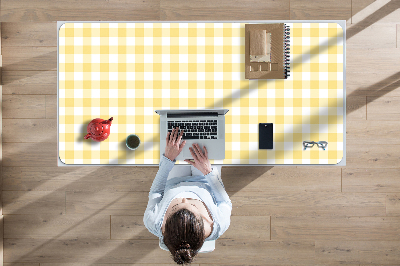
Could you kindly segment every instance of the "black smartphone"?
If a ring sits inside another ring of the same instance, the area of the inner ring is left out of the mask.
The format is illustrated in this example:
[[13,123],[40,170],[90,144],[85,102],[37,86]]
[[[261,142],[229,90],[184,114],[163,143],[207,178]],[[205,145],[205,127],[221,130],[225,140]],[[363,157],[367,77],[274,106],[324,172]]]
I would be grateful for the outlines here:
[[273,149],[273,123],[259,123],[259,149]]

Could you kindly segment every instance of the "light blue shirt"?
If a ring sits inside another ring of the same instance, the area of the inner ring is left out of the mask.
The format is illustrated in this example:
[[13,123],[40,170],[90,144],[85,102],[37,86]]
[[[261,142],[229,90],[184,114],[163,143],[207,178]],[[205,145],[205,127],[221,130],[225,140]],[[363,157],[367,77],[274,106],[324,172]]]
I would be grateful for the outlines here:
[[162,240],[163,237],[161,228],[165,214],[170,203],[177,195],[183,192],[191,192],[197,195],[205,204],[212,215],[213,223],[213,229],[210,235],[206,240],[216,240],[227,230],[230,224],[230,219],[232,208],[232,204],[222,182],[218,169],[215,166],[208,175],[198,176],[178,177],[168,180],[167,186],[167,179],[170,172],[174,166],[176,160],[172,161],[163,155],[160,161],[159,169],[150,189],[149,196],[149,201],[143,219],[144,224],[150,232]]

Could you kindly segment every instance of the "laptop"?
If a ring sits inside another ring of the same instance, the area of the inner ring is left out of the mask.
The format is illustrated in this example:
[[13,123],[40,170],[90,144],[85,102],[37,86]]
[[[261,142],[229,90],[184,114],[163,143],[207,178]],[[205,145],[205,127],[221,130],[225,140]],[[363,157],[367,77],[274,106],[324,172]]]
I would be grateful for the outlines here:
[[225,114],[230,110],[226,109],[192,109],[190,110],[155,110],[156,113],[160,115],[160,159],[165,151],[167,133],[172,131],[173,128],[179,127],[179,130],[184,130],[181,142],[186,139],[186,145],[175,160],[193,159],[189,149],[193,143],[197,143],[204,152],[203,145],[207,148],[209,159],[225,159]]

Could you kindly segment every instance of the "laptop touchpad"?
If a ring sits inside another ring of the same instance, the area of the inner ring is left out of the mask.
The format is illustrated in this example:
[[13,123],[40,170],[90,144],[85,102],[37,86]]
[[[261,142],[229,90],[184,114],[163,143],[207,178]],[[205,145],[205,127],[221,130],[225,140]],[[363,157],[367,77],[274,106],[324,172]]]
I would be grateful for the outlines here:
[[185,146],[183,149],[183,153],[184,159],[193,159],[193,158],[189,149],[189,147],[193,148],[192,143],[194,143],[198,144],[202,152],[204,153],[204,149],[203,146],[206,146],[208,153],[210,159],[210,152],[212,155],[213,146],[209,144],[211,143],[209,141],[208,144],[206,140],[206,142],[202,142],[201,140],[196,140],[196,142],[188,143],[187,142]]

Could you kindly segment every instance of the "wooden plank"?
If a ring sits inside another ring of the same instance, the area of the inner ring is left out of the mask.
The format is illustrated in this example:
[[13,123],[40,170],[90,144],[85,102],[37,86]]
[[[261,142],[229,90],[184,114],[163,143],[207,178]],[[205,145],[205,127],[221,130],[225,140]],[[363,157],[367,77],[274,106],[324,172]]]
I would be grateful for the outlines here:
[[[43,166],[45,167],[4,167],[4,174],[3,189],[7,190],[32,191],[36,190],[43,191],[70,190],[79,189],[86,191],[87,189],[100,190],[106,189],[108,186],[112,186],[112,170],[108,167],[49,167]],[[121,173],[117,171],[116,174]]]
[[57,71],[3,71],[3,94],[50,94],[57,95]]
[[369,194],[359,193],[337,193],[315,192],[291,193],[273,193],[251,192],[243,192],[239,191],[230,197],[233,205],[232,216],[244,216],[248,215],[253,216],[314,216],[317,214],[323,216],[384,216],[386,212],[385,204],[386,194],[378,193]]
[[0,53],[0,85],[3,84],[2,77],[2,56]]
[[57,143],[41,142],[43,143],[3,143],[3,166],[24,166],[41,167],[46,166],[57,165]]
[[256,240],[257,239],[261,241],[270,239],[270,216],[231,216],[231,222],[229,228],[218,240],[221,239],[247,240],[248,239]]
[[347,72],[346,79],[346,90],[348,96],[372,96],[377,97],[388,96],[386,97],[400,96],[400,71],[395,73],[391,75],[384,71],[380,71],[377,73],[372,73],[364,72],[366,73],[356,72]]
[[74,1],[74,2],[59,0],[38,0],[33,2],[29,0],[22,0],[18,1],[10,0],[2,0],[2,21],[12,22],[22,22],[33,21],[37,22],[54,21],[66,21],[70,20],[81,21],[125,21],[146,20],[150,21],[159,20],[160,16],[160,0],[150,0],[146,1],[140,0],[129,1],[123,0],[101,1],[93,0]]
[[[4,190],[37,190],[48,191],[61,189],[71,191],[97,191],[101,190],[112,191],[148,191],[158,170],[158,166],[152,167],[135,167],[135,171],[122,167],[105,167],[101,168],[93,167],[85,170],[75,167],[68,170],[64,168],[50,167],[43,167],[39,169],[35,167],[4,167]],[[275,167],[263,175],[264,170],[258,171],[261,167],[222,167],[222,178],[227,177],[224,183],[227,191],[263,191],[267,193],[279,191],[283,193],[289,192],[316,191],[336,192],[340,191],[340,169],[332,169],[331,167],[314,171],[301,167],[296,170],[296,168]],[[241,178],[246,173],[249,180]]]
[[[245,264],[239,264],[235,263],[231,264],[222,264],[224,263],[216,264],[210,264],[206,263],[208,264],[200,264],[200,266],[223,266],[227,265],[232,266],[241,266]],[[311,264],[314,266],[323,266],[332,265],[334,264],[326,263],[322,264],[316,263]],[[340,265],[347,266],[361,266],[358,264],[352,264],[344,263],[340,263]],[[278,263],[278,264],[275,265],[283,265]],[[266,265],[270,265],[272,264],[268,264]],[[377,266],[379,265],[375,265],[373,266]],[[247,265],[246,263],[245,265]],[[369,266],[371,266],[370,264]],[[387,266],[386,264],[385,266]]]
[[42,167],[4,167],[3,174],[3,190],[15,190],[24,191],[28,190],[53,191],[57,190],[70,191],[134,191],[138,192],[149,191],[154,178],[148,178],[155,176],[159,167],[98,167],[94,166],[90,167],[50,167],[44,166]]
[[13,263],[4,263],[4,266],[40,266],[39,263],[22,263],[24,262],[17,263],[19,262],[15,262]]
[[[362,11],[377,0],[352,0],[352,17],[356,15],[357,13],[362,12],[364,12]],[[355,21],[354,21],[355,24],[357,22]],[[353,21],[351,22],[353,23]]]
[[272,225],[271,239],[275,241],[286,240],[340,240],[344,241],[348,240],[383,241],[400,241],[400,235],[392,233],[400,230],[400,217],[334,217],[320,216],[302,217],[286,216],[284,217],[272,217],[271,223]]
[[57,119],[57,95],[46,95],[45,98],[45,102],[46,106],[45,111],[46,109],[46,119]]
[[[200,264],[200,266],[220,266],[224,265],[229,266],[239,266],[248,265],[246,264],[237,264],[239,263],[227,264],[222,263],[216,264],[212,264],[206,263],[208,264]],[[322,266],[333,265],[335,264],[326,263],[322,264],[318,263],[314,263],[311,265],[316,266]],[[361,266],[358,264],[340,263],[340,265],[347,266]],[[275,265],[284,265],[279,263]],[[266,262],[267,264],[265,265],[270,265],[272,264],[268,264],[268,262]],[[377,266],[379,265],[375,265],[373,266]],[[285,266],[287,265],[286,263]],[[296,265],[298,264],[293,264]],[[289,265],[291,265],[290,263]],[[371,266],[370,264],[369,266]],[[380,264],[379,266],[381,266]],[[385,266],[387,266],[386,264]]]
[[[363,143],[367,145],[379,145],[383,143],[392,144],[400,144],[400,140],[398,136],[400,135],[400,121],[375,121],[365,120],[355,121],[346,124],[346,140],[350,143],[359,144]],[[383,141],[382,136],[385,136]]]
[[161,0],[160,3],[160,20],[168,21],[185,20],[226,20],[249,20],[249,14],[252,20],[265,20],[266,17],[271,20],[276,19],[289,19],[289,0],[279,1],[268,0],[264,1],[253,0],[247,1],[231,1],[227,0],[213,1],[191,1],[167,0],[169,1]]
[[89,215],[72,215],[36,214],[34,215],[6,215],[4,223],[4,238],[21,238],[54,239],[83,239],[87,238],[92,239],[110,239],[110,215],[97,215],[93,216]]
[[[346,47],[346,72],[351,73],[362,73],[360,72],[369,73],[382,73],[385,75],[391,75],[395,74],[399,72],[400,64],[399,60],[400,58],[400,50],[396,49],[374,48],[376,49],[362,49],[349,46],[351,47]],[[365,55],[368,55],[368,62],[372,63],[366,63]]]
[[[76,263],[90,263],[90,265],[97,263],[158,263],[173,262],[170,257],[170,253],[160,249],[156,240],[134,240],[130,241],[120,240],[106,240],[82,239],[59,240],[55,239],[51,240],[45,239],[5,239],[5,248],[9,251],[5,254],[4,261],[9,262],[19,261],[32,262],[40,261],[40,263],[67,263],[71,262]],[[155,254],[154,258],[149,257],[150,254]]]
[[148,200],[148,192],[70,192],[66,191],[66,210],[68,214],[90,214],[97,213],[109,215],[143,215],[147,206]]
[[143,220],[143,215],[135,216],[117,216],[111,215],[111,239],[117,240],[128,239],[158,239],[157,237],[150,233],[144,225]]
[[[383,264],[385,265],[381,264],[375,264],[372,266],[398,266],[398,264]],[[371,266],[371,264],[359,264],[359,266]]]
[[2,44],[4,47],[11,46],[57,46],[57,22],[36,23],[16,22],[2,22]]
[[[3,142],[2,138],[3,132],[3,123],[2,125],[3,117],[3,98],[2,93],[3,95],[2,82],[2,55],[1,51],[2,46],[1,39],[2,34],[1,27],[1,21],[0,24],[0,265],[3,265],[3,253],[4,255],[3,248],[4,227],[3,225],[4,223],[3,218],[4,220],[3,213],[3,194],[2,196],[3,184],[2,186],[3,181],[2,164],[3,160],[2,156]],[[0,10],[1,8],[1,0],[0,2]]]
[[360,0],[352,0],[352,7],[353,11],[352,22],[354,24],[362,25],[365,29],[366,28],[374,24],[385,23],[399,23],[400,14],[399,5],[398,1],[392,1]]
[[[45,142],[43,141],[52,142],[57,142],[57,119],[4,119],[3,124],[3,142]],[[29,133],[29,138],[27,135],[27,130]]]
[[376,264],[397,264],[400,260],[400,241],[345,241],[317,240],[315,243],[315,251],[316,261],[322,263],[352,263],[369,264],[367,265]]
[[[204,254],[195,261],[201,263],[207,263],[211,261],[216,264],[233,264],[250,265],[263,265],[315,265],[314,241],[270,241],[218,239],[216,242],[216,250],[213,252]],[[221,254],[226,254],[226,256],[221,256]]]
[[[0,214],[2,217],[3,213],[3,204],[2,200],[3,182],[3,102],[2,87],[0,84]],[[3,250],[2,247],[3,246],[0,246],[0,250],[1,254]],[[2,263],[2,256],[0,256],[0,263]],[[2,227],[0,227],[0,232],[2,235]],[[1,68],[0,71],[1,73]]]
[[[366,27],[355,24],[350,25],[346,30],[352,32],[357,32],[357,34],[348,39],[346,43],[347,47],[362,49],[372,49],[381,47],[382,48],[389,49],[396,48],[396,25],[392,23],[380,23],[370,25],[372,26]],[[375,38],[371,38],[372,35]]]
[[59,215],[65,214],[65,191],[44,192],[46,191],[3,191],[3,215],[14,214],[61,214]]
[[385,144],[375,145],[370,145],[351,143],[347,143],[347,168],[390,168],[397,167],[398,165],[400,154],[400,145]]
[[28,71],[45,70],[49,71],[51,70],[55,71],[57,68],[57,47],[35,47],[29,46],[25,47],[19,46],[21,47],[3,47],[3,59],[5,63],[3,65],[3,71]]
[[[144,263],[159,264],[173,262],[170,253],[160,249],[157,240],[69,240],[18,239],[5,239],[5,247],[8,251],[4,258],[5,262],[12,262],[22,258],[24,262],[56,263],[81,262],[94,264],[99,263],[136,263],[134,264]],[[314,241],[279,242],[271,241],[218,239],[216,242],[216,251],[209,253],[199,253],[195,258],[195,263],[206,263],[211,261],[218,264],[222,263],[229,264],[246,264],[250,261],[255,265],[276,264],[315,265]],[[226,256],[221,256],[221,254],[226,254]]]
[[[3,249],[4,235],[4,216],[2,215],[0,215],[0,265],[3,265],[3,257],[4,253]],[[2,210],[1,211],[2,213]]]
[[396,168],[397,169],[357,169],[351,169],[343,168],[343,175],[342,182],[343,192],[362,192],[369,193],[378,192],[382,193],[389,192],[395,193],[400,191],[400,181],[398,178],[400,175],[400,169]]
[[365,120],[366,118],[366,97],[364,96],[351,96],[346,98],[346,119],[350,121]]
[[333,0],[321,0],[310,2],[306,2],[299,0],[290,0],[290,19],[293,20],[347,20],[351,18],[351,0],[341,0],[337,1]]
[[[400,97],[388,97],[384,96],[379,98],[375,97],[371,97],[367,96],[367,119],[370,120],[388,121],[392,120],[396,121],[400,120]],[[400,86],[400,81],[399,84]]]
[[[267,194],[263,192],[237,192],[231,197],[232,203],[235,207],[232,211],[232,215],[239,216],[247,215],[254,216],[283,215],[312,215],[316,213],[335,216],[342,215],[373,216],[381,216],[385,215],[385,202],[386,194],[375,194],[371,195],[357,194],[328,193],[322,192],[293,193],[282,195],[282,193],[271,193]],[[148,192],[102,192],[66,192],[67,214],[93,213],[97,213],[113,215],[142,215],[147,205]]]
[[14,118],[45,118],[46,114],[45,110],[45,95],[3,95],[3,118],[7,119]]
[[[255,239],[266,240],[270,239],[270,216],[232,216],[229,228],[219,239]],[[143,223],[143,215],[139,216],[111,216],[111,239],[153,239],[155,236],[150,233],[145,227]]]
[[269,193],[272,192],[280,192],[284,193],[308,191],[340,192],[341,178],[341,172],[339,168],[332,169],[332,168],[321,169],[318,171],[309,171],[311,169],[290,167],[274,167],[270,168],[264,167],[246,167],[240,166],[238,167],[231,166],[222,168],[222,177],[226,191],[244,191],[249,192],[253,191]]
[[[41,266],[93,266],[91,265],[96,266],[149,266],[149,264],[141,264],[133,263],[135,264],[125,263],[121,264],[115,263],[94,263],[96,264],[90,263],[86,263],[82,262],[84,263],[40,263]],[[172,263],[168,264],[165,263],[161,264],[156,264],[156,266],[173,266],[177,265],[176,263]],[[189,265],[194,266],[200,266],[200,264],[196,264],[192,263]],[[171,258],[170,261],[172,261]]]
[[386,199],[386,215],[389,216],[400,216],[400,194],[398,193],[388,193]]

